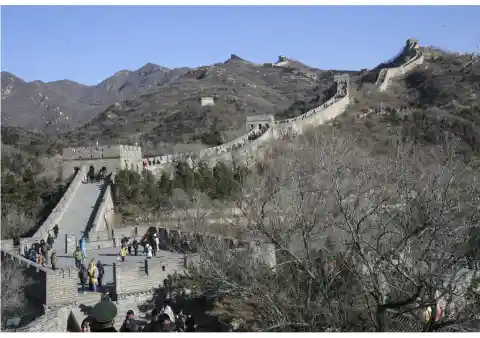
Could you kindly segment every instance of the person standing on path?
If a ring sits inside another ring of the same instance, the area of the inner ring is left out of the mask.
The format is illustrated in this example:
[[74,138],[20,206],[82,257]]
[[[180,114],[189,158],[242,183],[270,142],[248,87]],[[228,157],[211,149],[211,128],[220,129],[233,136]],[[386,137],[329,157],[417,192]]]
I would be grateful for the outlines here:
[[98,288],[101,289],[103,285],[103,277],[105,272],[104,269],[103,265],[100,260],[97,262],[98,278]]
[[73,257],[75,261],[75,265],[78,270],[82,269],[81,268],[83,257],[82,253],[80,249],[80,247],[77,247],[73,254]]
[[54,238],[49,231],[47,238],[47,246],[48,244],[49,248],[52,248],[54,243]]
[[41,253],[43,257],[44,263],[47,264],[48,264],[48,247],[46,242],[42,239],[40,243],[40,247]]
[[123,262],[125,262],[125,258],[127,255],[127,249],[124,247],[122,247],[120,253],[122,263]]
[[138,248],[139,244],[137,240],[135,238],[132,244],[134,251],[135,256],[139,255],[138,254]]
[[88,272],[86,268],[83,264],[81,264],[79,272],[79,277],[82,287],[82,292],[85,293],[85,285],[87,284],[89,276],[88,277]]
[[52,253],[50,259],[52,267],[52,270],[56,270],[57,257],[56,252],[55,250],[52,250]]
[[58,224],[55,224],[54,228],[53,226],[53,230],[55,238],[56,239],[58,238],[59,228]]
[[82,237],[80,240],[80,246],[82,253],[84,259],[87,258],[86,244],[86,240],[85,237]]

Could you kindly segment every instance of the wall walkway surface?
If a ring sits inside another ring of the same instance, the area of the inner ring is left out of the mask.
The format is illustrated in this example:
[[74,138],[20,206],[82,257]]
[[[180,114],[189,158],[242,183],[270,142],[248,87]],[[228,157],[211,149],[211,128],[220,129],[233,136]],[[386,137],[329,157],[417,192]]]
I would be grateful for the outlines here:
[[82,177],[87,171],[87,166],[82,166],[75,175],[67,190],[51,213],[32,237],[36,239],[46,239],[48,231],[52,230],[54,226],[60,222],[64,215],[66,210],[70,207],[70,205],[81,185]]
[[59,240],[55,241],[53,248],[58,252],[64,252],[65,244],[62,240],[68,234],[79,238],[81,234],[85,231],[94,206],[101,193],[101,185],[94,183],[81,183],[77,189],[76,193],[73,196],[68,206],[64,210],[61,219],[57,220],[57,224],[59,225],[59,234],[58,236]]

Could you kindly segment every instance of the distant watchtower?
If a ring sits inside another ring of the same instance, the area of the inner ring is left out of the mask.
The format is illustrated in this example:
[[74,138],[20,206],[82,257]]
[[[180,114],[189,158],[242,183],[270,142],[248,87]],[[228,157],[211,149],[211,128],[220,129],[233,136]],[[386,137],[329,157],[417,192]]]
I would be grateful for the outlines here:
[[107,170],[107,174],[116,172],[123,169],[128,169],[140,172],[142,169],[142,152],[141,147],[137,146],[119,145],[111,145],[99,146],[97,143],[97,146],[70,148],[63,148],[62,166],[63,178],[66,179],[75,171],[75,169],[85,165],[93,167],[95,173],[103,169]]
[[274,125],[274,116],[272,115],[254,115],[252,116],[247,116],[246,123],[246,132],[250,131],[250,130],[258,127],[260,129],[265,129],[270,127]]

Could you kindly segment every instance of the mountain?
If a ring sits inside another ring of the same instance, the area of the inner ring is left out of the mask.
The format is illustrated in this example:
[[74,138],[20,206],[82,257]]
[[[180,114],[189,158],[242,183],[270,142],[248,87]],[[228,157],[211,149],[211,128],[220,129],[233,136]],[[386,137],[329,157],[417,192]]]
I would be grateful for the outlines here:
[[128,99],[136,95],[162,85],[187,69],[172,70],[151,63],[147,64],[135,71],[122,70],[95,86],[87,86],[68,80],[55,81],[46,83],[41,81],[27,82],[7,72],[2,72],[2,124],[9,126],[19,126],[29,130],[46,132],[51,134],[73,129],[95,117],[109,105],[115,102]]
[[[104,142],[140,142],[147,153],[170,152],[175,145],[185,143],[206,146],[216,145],[229,141],[245,132],[245,116],[259,114],[274,114],[280,119],[298,115],[320,104],[329,98],[335,90],[332,76],[337,72],[323,71],[305,66],[298,62],[293,61],[286,67],[268,63],[262,65],[254,63],[233,54],[227,61],[193,69],[172,70],[166,73],[159,69],[147,65],[134,74],[123,72],[116,76],[131,78],[130,82],[118,81],[126,84],[122,90],[132,93],[131,99],[119,101],[109,106],[95,118],[84,125],[61,135],[66,143],[78,145],[92,144],[97,141]],[[133,96],[133,88],[138,87],[138,82],[132,82],[143,72],[152,74],[147,80],[155,79],[157,83],[147,82],[154,90],[139,92]],[[202,97],[215,97],[214,106],[202,106],[200,102]],[[350,72],[354,78],[358,72]]]

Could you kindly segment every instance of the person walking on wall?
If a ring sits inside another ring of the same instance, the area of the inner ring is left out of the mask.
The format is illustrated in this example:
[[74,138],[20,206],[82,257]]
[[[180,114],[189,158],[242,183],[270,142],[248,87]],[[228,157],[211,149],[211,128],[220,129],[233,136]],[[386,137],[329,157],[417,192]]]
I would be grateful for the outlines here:
[[88,277],[88,272],[86,268],[83,264],[81,264],[79,272],[79,277],[81,284],[82,288],[82,292],[85,293],[85,285],[87,284],[89,276]]
[[81,247],[77,247],[73,254],[73,257],[75,261],[75,264],[78,270],[80,270],[81,269],[83,256],[81,251],[80,248]]
[[135,256],[139,255],[138,254],[138,248],[139,244],[137,240],[135,238],[133,242],[132,243],[132,244],[134,251]]
[[125,262],[125,258],[127,255],[127,249],[124,247],[122,247],[120,253],[122,263],[123,262]]
[[46,241],[42,239],[40,243],[41,246],[40,247],[41,251],[44,261],[45,264],[48,264],[48,247]]
[[52,267],[52,270],[56,270],[57,258],[56,251],[54,250],[52,250],[52,253],[50,259]]
[[55,224],[54,228],[53,226],[53,230],[55,238],[56,239],[58,238],[59,228],[58,224]]
[[103,277],[105,272],[104,269],[103,265],[100,260],[97,262],[98,278],[98,288],[101,289],[103,285]]
[[49,231],[47,238],[47,245],[50,247],[48,248],[52,248],[54,243],[54,238],[50,232]]
[[151,259],[153,255],[152,254],[152,246],[150,244],[146,244],[147,255],[147,259]]
[[82,253],[84,259],[87,258],[86,243],[85,237],[82,237],[80,240],[80,246]]
[[98,268],[95,266],[92,273],[91,277],[91,281],[92,287],[93,292],[97,292],[98,290],[98,277],[99,275]]
[[44,266],[44,260],[43,256],[41,252],[39,252],[37,256],[37,264]]

